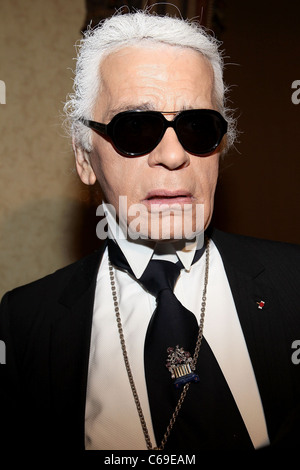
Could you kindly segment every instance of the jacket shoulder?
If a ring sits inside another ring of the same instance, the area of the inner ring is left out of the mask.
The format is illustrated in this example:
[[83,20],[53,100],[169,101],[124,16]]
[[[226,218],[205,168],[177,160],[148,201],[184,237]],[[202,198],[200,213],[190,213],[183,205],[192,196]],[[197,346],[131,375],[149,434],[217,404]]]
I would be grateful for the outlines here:
[[239,272],[244,272],[253,279],[262,272],[265,272],[270,285],[276,286],[282,290],[291,288],[294,293],[299,293],[300,273],[300,246],[296,244],[269,240],[241,235],[226,233],[215,229],[212,233],[212,239],[216,246],[223,260],[224,264],[227,269],[234,267]]
[[8,298],[11,305],[15,302],[20,306],[20,302],[24,301],[26,304],[29,300],[32,304],[36,301],[43,298],[45,301],[45,296],[51,296],[51,299],[59,298],[60,296],[73,279],[79,279],[84,283],[91,281],[95,275],[102,257],[103,251],[97,251],[75,262],[41,278],[24,285],[15,288],[7,293],[3,296],[2,303],[6,302]]
[[252,256],[262,256],[265,258],[274,259],[278,259],[282,257],[291,257],[295,260],[300,261],[300,245],[292,243],[271,240],[243,235],[224,232],[215,228],[212,232],[212,239],[221,250],[233,254],[242,252],[250,254]]

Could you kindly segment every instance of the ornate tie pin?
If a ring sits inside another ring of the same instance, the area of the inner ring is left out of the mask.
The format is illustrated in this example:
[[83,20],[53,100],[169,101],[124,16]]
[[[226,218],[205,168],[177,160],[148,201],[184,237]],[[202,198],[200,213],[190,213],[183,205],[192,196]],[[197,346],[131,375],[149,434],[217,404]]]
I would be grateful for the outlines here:
[[176,344],[176,348],[170,347],[167,350],[168,355],[166,365],[167,368],[171,374],[172,379],[175,379],[174,384],[175,388],[179,388],[183,385],[189,382],[199,382],[199,376],[192,371],[191,367],[193,360],[190,353],[177,345]]

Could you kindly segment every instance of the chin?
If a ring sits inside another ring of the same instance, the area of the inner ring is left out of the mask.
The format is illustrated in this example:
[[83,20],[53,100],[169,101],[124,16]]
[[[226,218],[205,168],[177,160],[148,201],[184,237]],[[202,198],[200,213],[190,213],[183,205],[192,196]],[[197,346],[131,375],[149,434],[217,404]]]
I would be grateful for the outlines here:
[[128,225],[128,235],[131,240],[144,239],[151,240],[157,242],[166,242],[189,241],[193,240],[204,232],[203,222],[203,218],[199,221],[188,221],[181,216],[175,217],[160,217],[159,220],[156,218],[150,220],[149,218],[140,219],[138,224],[136,219],[132,219]]

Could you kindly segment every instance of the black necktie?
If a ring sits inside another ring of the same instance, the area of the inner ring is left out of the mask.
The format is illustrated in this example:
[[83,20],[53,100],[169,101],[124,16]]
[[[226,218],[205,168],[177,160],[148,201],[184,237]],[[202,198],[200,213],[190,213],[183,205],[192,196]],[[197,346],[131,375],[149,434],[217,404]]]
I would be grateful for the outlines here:
[[[183,267],[181,260],[176,263],[168,261],[155,259],[150,261],[141,277],[137,281],[149,292],[156,297],[157,305],[149,323],[145,340],[144,355],[145,373],[151,413],[155,416],[156,426],[160,434],[165,432],[170,418],[170,411],[175,409],[178,393],[174,393],[171,374],[166,366],[168,355],[168,348],[176,348],[177,345],[193,357],[199,329],[195,315],[182,305],[173,292],[174,287]],[[117,244],[109,239],[108,246],[110,259],[113,265],[123,269],[134,275],[124,255]],[[204,251],[204,246],[195,252],[193,263],[200,259]],[[162,413],[162,398],[168,402],[170,409]]]
[[[151,317],[146,334],[144,353],[145,372],[149,402],[156,441],[159,446],[179,399],[182,390],[175,388],[171,375],[166,366],[168,348],[178,346],[193,355],[196,344],[199,328],[194,314],[188,310],[181,304],[173,293],[173,289],[182,267],[181,261],[175,264],[168,261],[151,260],[143,274],[137,281],[157,298],[157,306]],[[186,449],[196,450],[201,448],[208,449],[220,448],[227,449],[251,448],[249,437],[223,375],[209,346],[203,337],[197,367],[200,372],[200,384],[192,383],[166,445],[165,449],[171,450]],[[133,277],[133,273],[124,255],[116,243],[109,239],[108,243],[109,257],[113,265],[125,270]],[[204,251],[204,247],[195,253],[193,263],[199,259]],[[203,286],[195,287],[201,290]]]
[[[183,267],[180,261],[176,263],[162,260],[151,260],[148,265],[141,278],[137,280],[146,290],[156,297],[157,306],[151,318],[147,331],[145,343],[145,359],[146,377],[154,377],[162,374],[170,381],[171,375],[165,365],[168,357],[167,349],[178,345],[193,356],[198,333],[198,326],[197,321],[193,313],[186,309],[179,301],[173,293],[173,289]],[[133,275],[132,271],[125,257],[119,248],[118,245],[110,240],[109,243],[109,254],[111,262],[116,266],[124,269]],[[196,252],[193,263],[199,259],[203,253],[204,247]]]

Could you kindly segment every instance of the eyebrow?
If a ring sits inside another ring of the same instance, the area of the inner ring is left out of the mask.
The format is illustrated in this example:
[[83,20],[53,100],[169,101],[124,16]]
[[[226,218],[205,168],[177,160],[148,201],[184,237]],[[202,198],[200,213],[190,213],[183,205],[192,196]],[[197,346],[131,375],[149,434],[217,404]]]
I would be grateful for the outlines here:
[[130,111],[134,111],[138,110],[143,111],[151,111],[155,110],[155,108],[152,103],[146,102],[145,103],[139,104],[124,104],[110,110],[107,116],[108,119],[112,119],[115,115],[121,112]]
[[[110,120],[116,115],[119,113],[127,111],[156,111],[155,107],[152,103],[148,102],[143,102],[145,103],[137,104],[124,104],[110,110],[107,116],[107,119]],[[184,105],[183,106],[180,110],[174,110],[166,111],[171,113],[173,112],[178,113],[182,111],[187,110],[193,109],[193,107]]]

